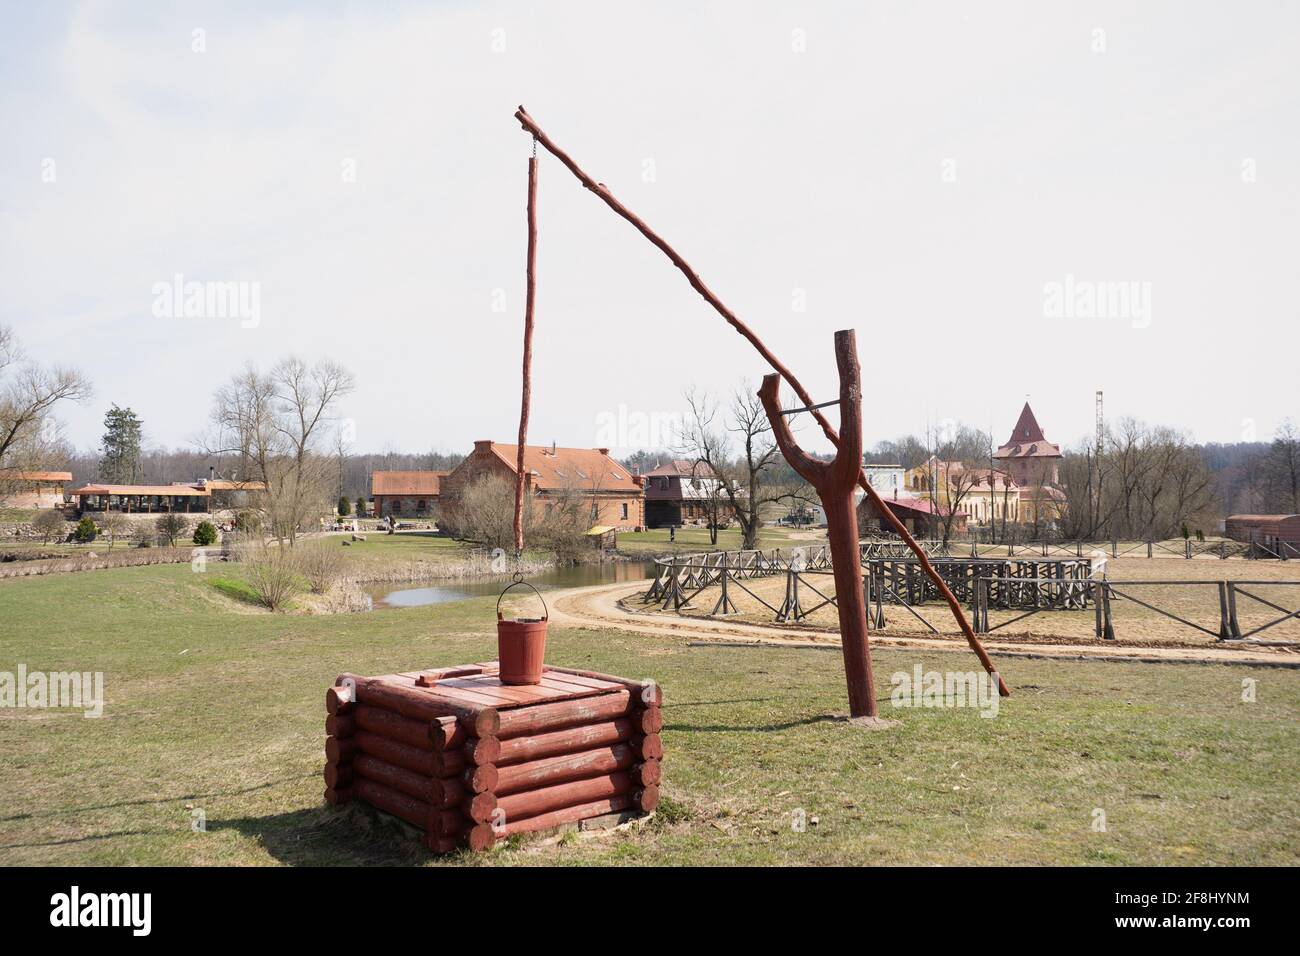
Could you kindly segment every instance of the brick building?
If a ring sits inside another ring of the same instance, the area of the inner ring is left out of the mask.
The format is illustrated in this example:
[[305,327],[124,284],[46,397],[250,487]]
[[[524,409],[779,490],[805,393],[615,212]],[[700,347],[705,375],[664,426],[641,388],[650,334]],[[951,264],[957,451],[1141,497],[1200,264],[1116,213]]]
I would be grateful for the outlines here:
[[64,486],[72,481],[72,472],[60,471],[27,471],[7,469],[0,469],[0,499],[6,506],[21,509],[50,508],[62,507],[64,503]]
[[1050,522],[1055,520],[1064,508],[1065,496],[1058,486],[1059,481],[1058,468],[1062,453],[1059,445],[1047,441],[1044,433],[1027,401],[1009,439],[993,453],[993,457],[999,468],[1009,475],[1020,491],[1019,517],[1022,522]]
[[[525,493],[536,506],[548,507],[565,495],[577,494],[588,500],[590,525],[623,530],[639,529],[644,526],[644,498],[641,478],[631,475],[628,469],[609,457],[608,449],[567,448],[552,446],[525,446]],[[441,492],[447,507],[451,507],[462,489],[482,478],[498,476],[513,484],[516,480],[518,445],[482,440],[475,442],[473,453],[441,480]]]
[[373,513],[375,517],[436,517],[442,493],[442,481],[449,473],[445,471],[375,471],[372,476]]

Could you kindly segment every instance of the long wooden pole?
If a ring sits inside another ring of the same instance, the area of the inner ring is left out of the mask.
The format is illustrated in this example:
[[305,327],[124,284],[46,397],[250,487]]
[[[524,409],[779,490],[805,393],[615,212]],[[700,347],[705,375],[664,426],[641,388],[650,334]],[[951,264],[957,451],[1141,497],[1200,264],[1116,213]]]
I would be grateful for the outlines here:
[[[810,412],[829,441],[838,449],[840,443],[838,433],[819,410],[811,408],[815,403],[808,392],[784,364],[780,362],[748,326],[737,317],[702,281],[694,270],[672,247],[618,200],[603,184],[597,182],[580,168],[573,159],[552,141],[521,105],[514,115],[525,131],[566,167],[583,185],[663,252],[686,277],[691,286],[740,334],[753,346],[774,371],[780,375]],[[1009,688],[996,670],[969,623],[959,602],[900,519],[890,509],[859,468],[858,482],[873,505],[916,556],[921,567],[943,597],[968,643],[988,673],[997,676],[1000,696],[1010,696]]]
[[528,169],[527,221],[528,227],[525,316],[522,368],[522,389],[520,419],[518,437],[515,506],[513,525],[514,540],[517,559],[522,557],[523,545],[523,515],[526,479],[525,464],[525,450],[530,409],[532,341],[534,324],[535,281],[535,263],[537,238],[536,217],[537,162],[535,154],[529,158]]

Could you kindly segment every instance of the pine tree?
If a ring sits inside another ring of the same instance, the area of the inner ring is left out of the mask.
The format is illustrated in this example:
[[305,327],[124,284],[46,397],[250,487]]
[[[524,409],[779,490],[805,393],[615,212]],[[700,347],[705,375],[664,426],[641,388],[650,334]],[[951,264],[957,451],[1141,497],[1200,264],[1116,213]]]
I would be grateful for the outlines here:
[[141,478],[140,458],[142,435],[142,421],[130,408],[122,408],[113,403],[104,420],[105,432],[101,440],[101,459],[99,465],[99,480],[111,484],[138,484]]

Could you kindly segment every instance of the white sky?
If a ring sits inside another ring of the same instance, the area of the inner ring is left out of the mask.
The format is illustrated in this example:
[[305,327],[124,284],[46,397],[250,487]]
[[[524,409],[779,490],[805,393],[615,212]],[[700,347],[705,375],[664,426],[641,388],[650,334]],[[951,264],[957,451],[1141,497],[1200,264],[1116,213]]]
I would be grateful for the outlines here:
[[[1267,439],[1283,416],[1299,416],[1300,5],[1289,3],[805,3],[605,3],[280,4],[3,4],[0,36],[0,321],[14,325],[32,356],[80,365],[95,380],[95,400],[62,413],[73,442],[93,448],[110,401],[135,408],[151,442],[178,446],[203,429],[213,390],[249,358],[265,365],[288,352],[343,361],[360,382],[342,412],[354,421],[356,450],[468,450],[476,437],[512,441],[517,427],[528,140],[511,116],[521,101],[556,141],[679,249],[722,298],[756,329],[822,401],[835,396],[832,331],[855,326],[867,381],[866,443],[955,418],[1007,437],[1027,393],[1050,440],[1072,444],[1092,431],[1094,389],[1104,387],[1108,412],[1188,428],[1199,440]],[[602,416],[674,413],[690,384],[724,391],[766,369],[650,244],[544,155],[540,179],[539,280],[532,439],[595,445]],[[260,283],[261,324],[243,329],[236,318],[155,318],[152,287],[175,276]],[[1150,283],[1150,319],[1047,317],[1043,287],[1067,277]],[[192,52],[194,29],[205,30],[206,53]]]

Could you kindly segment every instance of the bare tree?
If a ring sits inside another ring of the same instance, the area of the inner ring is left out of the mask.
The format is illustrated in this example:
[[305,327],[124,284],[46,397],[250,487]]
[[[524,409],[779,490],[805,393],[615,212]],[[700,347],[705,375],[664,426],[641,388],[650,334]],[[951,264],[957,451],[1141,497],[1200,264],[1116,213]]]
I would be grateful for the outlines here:
[[27,360],[10,326],[0,325],[0,498],[13,489],[6,487],[17,479],[3,477],[4,471],[39,470],[67,453],[51,413],[60,402],[84,401],[93,393],[89,380],[79,371],[58,366],[45,368]]
[[1300,430],[1292,420],[1286,419],[1278,429],[1264,461],[1263,470],[1263,481],[1266,497],[1271,510],[1290,513],[1300,513]]
[[[790,500],[815,501],[817,496],[805,482],[775,480],[779,453],[760,399],[746,383],[733,393],[725,423],[718,423],[719,404],[706,394],[691,389],[685,396],[689,412],[679,439],[680,453],[692,462],[706,466],[716,479],[717,492],[741,528],[743,549],[757,549],[765,505]],[[716,544],[716,531],[710,536]],[[733,442],[738,452],[732,455]],[[721,517],[714,517],[715,526]]]
[[337,363],[325,361],[310,365],[293,356],[280,362],[265,374],[250,364],[217,393],[212,416],[216,436],[208,443],[208,454],[233,457],[244,479],[264,482],[266,486],[261,509],[264,525],[277,541],[294,543],[300,530],[331,510],[337,487],[337,459],[323,448],[340,399],[354,390],[354,377]]

